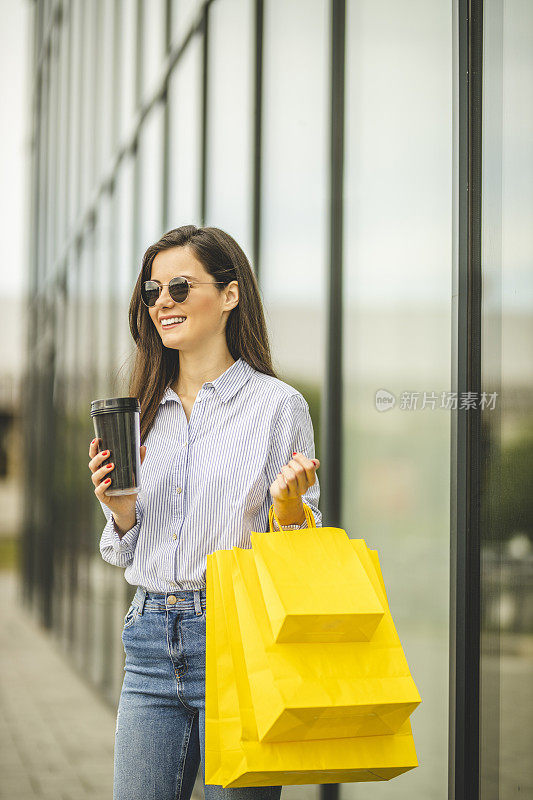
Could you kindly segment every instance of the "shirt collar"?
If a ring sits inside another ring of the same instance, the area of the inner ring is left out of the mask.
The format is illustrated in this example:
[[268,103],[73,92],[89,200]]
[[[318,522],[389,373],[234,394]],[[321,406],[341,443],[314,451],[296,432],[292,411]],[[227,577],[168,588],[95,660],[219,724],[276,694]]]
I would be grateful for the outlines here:
[[[217,395],[223,403],[231,399],[248,380],[255,369],[241,358],[238,358],[228,369],[212,381],[204,383],[202,388],[208,386],[213,386]],[[168,400],[174,400],[179,399],[178,396],[170,386],[167,386],[159,404],[163,404]]]

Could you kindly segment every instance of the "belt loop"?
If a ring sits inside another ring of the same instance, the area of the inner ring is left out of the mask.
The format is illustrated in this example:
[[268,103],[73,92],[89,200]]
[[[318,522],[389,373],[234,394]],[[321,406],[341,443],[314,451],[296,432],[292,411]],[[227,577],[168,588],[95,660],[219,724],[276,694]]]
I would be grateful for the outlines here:
[[146,590],[144,587],[140,587],[141,593],[141,597],[139,610],[139,614],[142,615],[143,614],[146,598]]
[[194,594],[194,606],[196,614],[197,615],[201,615],[202,613],[201,602],[200,593],[200,589],[195,589],[193,590]]

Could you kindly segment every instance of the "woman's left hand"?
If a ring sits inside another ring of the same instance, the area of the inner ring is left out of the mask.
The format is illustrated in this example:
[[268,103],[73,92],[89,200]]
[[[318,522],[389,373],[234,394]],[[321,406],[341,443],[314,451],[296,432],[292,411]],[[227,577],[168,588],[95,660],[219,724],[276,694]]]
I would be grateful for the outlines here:
[[316,470],[320,464],[319,459],[310,459],[296,451],[288,464],[283,466],[275,481],[270,485],[270,492],[272,499],[280,503],[296,499],[306,493],[310,486],[314,485],[316,478]]

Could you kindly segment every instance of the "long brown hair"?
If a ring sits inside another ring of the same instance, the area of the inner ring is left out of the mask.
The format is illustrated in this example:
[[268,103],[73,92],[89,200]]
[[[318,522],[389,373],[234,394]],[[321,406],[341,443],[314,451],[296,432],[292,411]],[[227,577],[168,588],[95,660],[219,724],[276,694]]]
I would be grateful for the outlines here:
[[178,246],[189,246],[207,272],[225,285],[215,284],[220,293],[232,281],[237,281],[239,286],[239,303],[230,311],[225,330],[228,349],[235,360],[241,357],[257,371],[276,377],[272,364],[267,331],[258,284],[247,257],[236,241],[227,232],[215,227],[199,228],[193,225],[185,225],[167,232],[158,241],[147,248],[143,256],[141,270],[134,288],[129,307],[129,327],[136,346],[135,358],[129,382],[129,395],[139,398],[141,409],[141,443],[143,443],[153,423],[165,389],[177,380],[179,373],[179,358],[176,351],[165,347],[141,298],[141,285],[146,280],[150,280],[152,263],[158,252]]

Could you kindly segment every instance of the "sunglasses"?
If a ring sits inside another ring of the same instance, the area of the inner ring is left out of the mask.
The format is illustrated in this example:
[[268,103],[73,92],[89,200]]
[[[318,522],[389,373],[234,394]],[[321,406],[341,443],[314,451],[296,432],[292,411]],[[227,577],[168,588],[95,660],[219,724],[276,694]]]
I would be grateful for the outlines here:
[[163,286],[168,286],[170,296],[176,302],[181,303],[185,301],[189,294],[191,286],[197,284],[221,284],[226,285],[221,281],[216,281],[202,282],[194,281],[190,282],[187,278],[179,276],[172,278],[168,284],[161,284],[157,281],[153,280],[144,281],[141,285],[141,301],[148,307],[153,307],[157,301],[160,295]]

